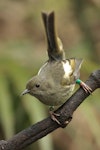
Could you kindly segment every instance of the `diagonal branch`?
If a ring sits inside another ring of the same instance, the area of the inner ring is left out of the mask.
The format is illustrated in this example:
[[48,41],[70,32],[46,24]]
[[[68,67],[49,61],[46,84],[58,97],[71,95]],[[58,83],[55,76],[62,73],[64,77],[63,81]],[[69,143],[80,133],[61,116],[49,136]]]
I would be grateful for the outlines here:
[[[52,121],[50,117],[47,118],[37,123],[22,131],[15,135],[10,139],[6,141],[2,140],[0,142],[0,150],[20,150],[26,147],[30,144],[31,144],[41,138],[45,136],[56,129],[60,127],[66,127],[71,120],[72,116],[74,112],[78,107],[89,95],[89,93],[85,93],[85,91],[81,88],[79,88],[72,96],[69,100],[67,100],[65,104],[60,107],[56,112],[57,113],[61,114],[60,115],[57,119],[62,123],[62,126],[58,125],[56,122]],[[93,91],[100,87],[100,70],[96,70],[98,71],[93,72],[90,76],[86,82],[87,85],[91,87]],[[65,123],[66,121],[66,125]]]

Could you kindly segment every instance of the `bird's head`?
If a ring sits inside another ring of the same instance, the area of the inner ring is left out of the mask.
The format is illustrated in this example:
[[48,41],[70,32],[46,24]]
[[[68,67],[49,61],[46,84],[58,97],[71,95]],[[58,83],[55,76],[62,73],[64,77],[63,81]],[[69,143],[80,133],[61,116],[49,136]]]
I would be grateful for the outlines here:
[[35,76],[31,79],[30,79],[26,85],[26,89],[20,94],[22,95],[29,94],[36,97],[36,98],[41,99],[43,97],[45,97],[48,92],[51,91],[52,87],[52,86],[51,82],[49,82],[43,78],[41,78],[41,77],[37,75],[38,76]]

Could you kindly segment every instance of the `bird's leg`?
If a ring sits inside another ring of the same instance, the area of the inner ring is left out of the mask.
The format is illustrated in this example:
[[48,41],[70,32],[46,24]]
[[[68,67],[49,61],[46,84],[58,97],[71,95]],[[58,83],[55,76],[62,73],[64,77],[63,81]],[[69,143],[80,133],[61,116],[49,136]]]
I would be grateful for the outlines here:
[[92,90],[89,86],[79,79],[77,79],[76,82],[78,84],[83,88],[86,93],[90,93],[91,95]]
[[56,122],[60,125],[61,125],[61,124],[56,117],[59,117],[60,115],[61,114],[54,113],[54,106],[50,106],[49,108],[49,112],[52,120]]
[[65,128],[70,121],[71,121],[72,117],[69,117],[69,119],[66,119],[68,120],[63,123],[59,122],[60,121],[56,118],[61,116],[59,115],[61,114],[54,113],[54,106],[50,106],[49,108],[49,112],[52,120],[56,122],[58,124],[63,128]]

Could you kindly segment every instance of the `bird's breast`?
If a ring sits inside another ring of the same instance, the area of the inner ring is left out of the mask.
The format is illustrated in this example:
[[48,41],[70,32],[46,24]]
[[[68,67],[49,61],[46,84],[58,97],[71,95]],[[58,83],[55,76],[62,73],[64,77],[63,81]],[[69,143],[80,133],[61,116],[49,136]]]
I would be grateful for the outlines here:
[[50,106],[57,106],[62,104],[71,96],[74,89],[75,84],[74,86],[74,84],[70,85],[69,85],[65,87],[58,87],[54,89],[48,89],[45,91],[41,92],[41,94],[40,95],[36,95],[37,98],[43,103]]

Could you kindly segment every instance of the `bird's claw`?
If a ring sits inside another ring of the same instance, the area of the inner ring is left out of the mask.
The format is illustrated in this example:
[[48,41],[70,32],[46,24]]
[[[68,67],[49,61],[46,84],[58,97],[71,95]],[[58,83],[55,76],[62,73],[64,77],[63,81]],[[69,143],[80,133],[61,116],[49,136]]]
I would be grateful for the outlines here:
[[86,93],[90,93],[91,95],[92,91],[92,90],[88,85],[81,81],[80,85],[84,90]]
[[63,128],[65,128],[70,121],[71,121],[72,117],[68,118],[70,119],[68,120],[63,123],[62,123],[56,118],[61,116],[60,115],[60,114],[55,113],[52,111],[49,112],[52,120],[54,121]]
[[56,117],[59,117],[61,115],[53,112],[54,111],[49,111],[50,115],[52,120],[56,122],[60,125],[61,125],[61,124]]

